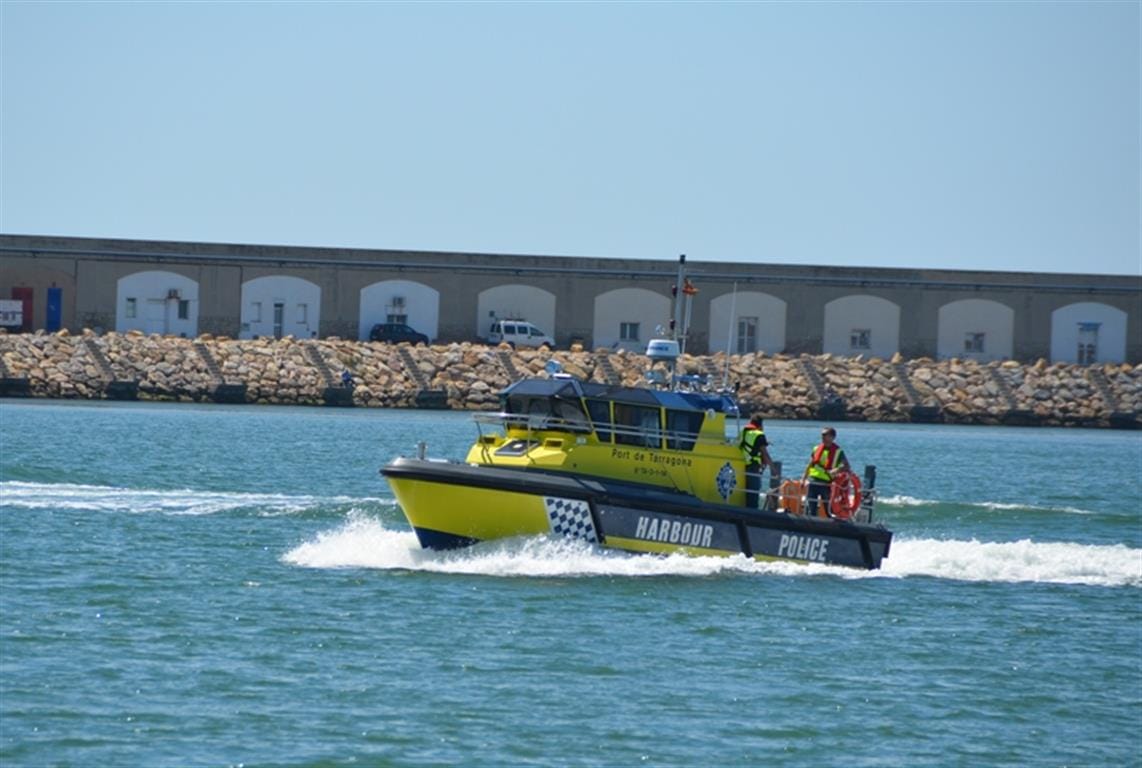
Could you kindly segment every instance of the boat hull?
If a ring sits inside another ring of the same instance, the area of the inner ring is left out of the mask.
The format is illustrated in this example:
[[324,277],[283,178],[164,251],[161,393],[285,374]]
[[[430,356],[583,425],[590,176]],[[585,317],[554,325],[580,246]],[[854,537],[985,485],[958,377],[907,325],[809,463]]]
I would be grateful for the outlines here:
[[427,460],[399,458],[381,470],[424,548],[445,549],[506,537],[549,534],[581,539],[603,546],[635,552],[723,556],[742,555],[758,560],[783,560],[876,569],[888,554],[892,533],[881,526],[817,519],[704,502],[687,495],[650,487],[534,470],[506,469]]

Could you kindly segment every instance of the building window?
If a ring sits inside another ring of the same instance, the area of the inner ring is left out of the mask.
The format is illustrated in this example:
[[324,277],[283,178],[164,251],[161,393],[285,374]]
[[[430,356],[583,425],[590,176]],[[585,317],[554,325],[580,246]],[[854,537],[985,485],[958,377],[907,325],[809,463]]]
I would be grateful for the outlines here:
[[965,334],[964,349],[965,353],[981,354],[985,352],[985,333],[981,332],[969,332]]
[[398,314],[390,313],[386,315],[386,323],[395,324],[401,324],[408,325],[408,318],[407,314]]
[[737,354],[745,354],[756,352],[757,348],[757,339],[758,317],[739,317],[737,325]]
[[137,298],[127,298],[126,301],[125,314],[126,318],[132,319],[137,317]]
[[189,318],[189,300],[179,300],[178,303],[177,317],[181,320],[185,320]]
[[871,346],[871,329],[852,329],[850,337],[850,348],[856,350],[868,350]]
[[639,341],[639,329],[640,323],[636,322],[622,322],[620,325],[620,341]]
[[251,322],[262,322],[262,302],[252,302],[251,307]]
[[297,322],[305,325],[308,321],[307,317],[308,315],[308,305],[303,303],[297,305],[298,311],[298,318]]

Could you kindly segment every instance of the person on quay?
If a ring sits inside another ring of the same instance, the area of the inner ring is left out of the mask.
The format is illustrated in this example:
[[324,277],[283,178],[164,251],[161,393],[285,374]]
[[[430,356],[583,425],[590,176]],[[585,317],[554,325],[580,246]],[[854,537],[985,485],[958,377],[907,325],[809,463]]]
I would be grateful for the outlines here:
[[742,432],[739,444],[745,462],[746,498],[745,505],[750,508],[760,507],[762,477],[765,467],[771,467],[772,463],[767,447],[768,443],[764,433],[763,420],[761,414],[754,414]]
[[809,462],[802,476],[802,481],[809,479],[806,499],[809,517],[817,517],[820,499],[824,499],[827,508],[831,491],[831,484],[835,473],[839,471],[852,471],[842,448],[835,442],[836,430],[831,427],[824,427],[821,432],[821,442],[814,448]]

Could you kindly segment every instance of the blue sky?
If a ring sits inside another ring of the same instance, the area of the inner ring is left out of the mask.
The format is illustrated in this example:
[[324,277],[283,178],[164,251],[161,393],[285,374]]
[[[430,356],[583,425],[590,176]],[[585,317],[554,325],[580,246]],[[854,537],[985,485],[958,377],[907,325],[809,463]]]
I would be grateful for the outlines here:
[[1140,274],[1140,6],[1139,2],[787,3],[26,3],[0,1],[0,231],[8,233],[613,257],[799,264]]

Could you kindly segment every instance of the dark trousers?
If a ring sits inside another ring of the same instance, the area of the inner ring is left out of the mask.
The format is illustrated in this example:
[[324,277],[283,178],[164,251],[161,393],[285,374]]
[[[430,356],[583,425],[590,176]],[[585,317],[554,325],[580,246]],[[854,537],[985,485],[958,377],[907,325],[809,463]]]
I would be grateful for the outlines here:
[[828,504],[831,493],[831,483],[811,479],[809,482],[806,496],[807,504],[807,514],[811,517],[817,517],[818,513],[819,499],[824,499],[826,515],[828,512]]
[[747,464],[745,470],[746,492],[746,496],[745,507],[755,509],[761,506],[761,491],[763,466],[759,463],[754,464]]

